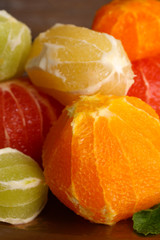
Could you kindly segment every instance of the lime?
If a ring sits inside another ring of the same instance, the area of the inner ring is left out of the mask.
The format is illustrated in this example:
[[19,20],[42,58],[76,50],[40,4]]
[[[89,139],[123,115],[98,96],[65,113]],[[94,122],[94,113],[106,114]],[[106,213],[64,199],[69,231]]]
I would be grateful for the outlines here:
[[45,182],[42,170],[39,166],[33,159],[17,150],[10,148],[0,149],[0,221],[9,223],[14,224],[19,224],[26,223],[34,219],[41,211],[44,207],[47,201],[48,192],[48,188]]
[[0,66],[0,80],[5,80],[20,74],[23,72],[25,63],[29,53],[31,45],[31,33],[29,28],[23,23],[17,20],[5,11],[1,9],[0,14]]

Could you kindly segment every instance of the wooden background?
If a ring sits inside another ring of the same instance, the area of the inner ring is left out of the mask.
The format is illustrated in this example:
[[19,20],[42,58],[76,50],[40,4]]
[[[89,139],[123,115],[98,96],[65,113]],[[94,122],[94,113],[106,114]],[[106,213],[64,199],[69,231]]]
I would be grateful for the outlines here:
[[80,26],[91,27],[92,22],[94,16],[97,9],[108,2],[110,2],[106,0],[0,0],[0,9],[4,9],[18,19],[22,21],[28,25],[31,29],[33,38],[39,33],[45,30],[50,27],[57,22],[62,23],[67,23],[74,24]]

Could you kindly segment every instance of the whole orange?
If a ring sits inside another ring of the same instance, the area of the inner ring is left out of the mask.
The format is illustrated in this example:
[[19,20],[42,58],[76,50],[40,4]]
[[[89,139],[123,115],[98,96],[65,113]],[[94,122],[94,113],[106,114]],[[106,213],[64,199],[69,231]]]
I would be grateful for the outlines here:
[[121,40],[124,47],[131,61],[142,58],[153,56],[158,53],[160,53],[160,1],[156,0],[114,0],[99,9],[96,14],[93,22],[92,29],[98,31],[107,33],[112,35],[116,38]]
[[80,97],[81,99],[65,109],[56,123],[51,129],[44,144],[43,153],[43,157],[44,173],[46,181],[54,195],[62,202],[76,213],[91,221],[111,225],[120,220],[125,219],[133,215],[137,211],[151,207],[160,202],[160,146],[159,142],[160,136],[160,122],[158,116],[152,108],[141,100],[133,97],[114,97],[96,95]]

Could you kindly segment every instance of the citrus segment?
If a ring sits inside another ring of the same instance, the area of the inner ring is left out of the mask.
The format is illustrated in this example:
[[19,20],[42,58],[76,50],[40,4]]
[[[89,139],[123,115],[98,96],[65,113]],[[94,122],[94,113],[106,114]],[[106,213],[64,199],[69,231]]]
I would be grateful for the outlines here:
[[[55,156],[55,158],[53,158],[50,167],[46,169],[46,182],[50,182],[50,178],[51,174],[53,176],[53,180],[57,183],[52,190],[52,186],[51,185],[51,190],[55,191],[57,196],[65,203],[65,205],[72,209],[72,210],[76,210],[77,206],[76,206],[69,200],[70,196],[72,198],[68,190],[70,188],[71,182],[71,148],[72,136],[71,119],[63,112],[59,119],[60,120],[56,123],[58,124],[56,128],[51,128],[50,132],[49,132],[48,136],[53,136],[52,141],[53,146],[56,150],[54,153],[50,147],[50,137],[46,138],[45,143],[46,141],[46,146],[43,150],[43,155],[47,156],[47,158],[45,158],[43,162],[43,166],[47,165],[49,160],[53,153]],[[59,144],[62,140],[63,144]],[[60,173],[61,177],[58,177]],[[61,132],[58,130],[61,129]],[[54,135],[53,133],[54,130]]]
[[[159,120],[158,116],[152,108],[148,105],[138,99],[137,100],[136,102],[131,99],[133,98],[125,98],[127,99],[115,100],[116,102],[117,100],[117,104],[113,106],[111,105],[109,106],[109,110],[120,117],[121,119],[125,120],[125,123],[129,126],[136,129],[141,135],[143,131],[143,137],[144,137],[152,142],[159,151],[160,149],[159,142],[160,136],[160,132],[156,130],[159,125]],[[148,121],[148,115],[150,115],[150,116],[153,120]],[[132,121],[133,117],[138,119],[138,121]],[[126,106],[127,104],[130,109],[130,111],[127,110]],[[138,106],[138,110],[137,112],[137,108]]]
[[[159,170],[155,169],[156,159],[159,159],[160,153],[155,147],[152,142],[143,136],[142,133],[137,133],[136,129],[129,126],[124,123],[124,120],[118,119],[114,119],[110,121],[110,126],[115,135],[117,136],[120,146],[125,154],[129,162],[130,171],[133,178],[132,186],[133,186],[136,193],[137,199],[134,206],[132,210],[134,212],[140,211],[142,209],[146,209],[150,207],[159,202],[159,198],[155,199],[156,198],[152,197],[157,195],[157,187],[158,181],[157,179]],[[134,177],[137,175],[139,176],[140,173],[141,177]],[[150,190],[147,189],[149,185]],[[128,141],[124,141],[125,138]],[[145,190],[144,186],[146,186],[146,190]],[[145,159],[147,155],[147,160]],[[143,162],[143,167],[142,165]]]
[[[106,210],[106,216],[109,215],[108,221],[113,220],[116,216],[116,219],[121,218],[128,218],[132,213],[136,200],[136,194],[135,190],[133,186],[132,174],[130,170],[129,162],[124,153],[119,145],[119,142],[115,135],[112,133],[112,129],[110,129],[110,121],[104,116],[100,116],[95,122],[95,153],[97,169],[101,184],[103,187],[103,192],[105,200],[110,206],[110,208]],[[121,189],[121,191],[118,190]],[[116,213],[119,212],[119,214]]]
[[159,174],[160,168],[160,149],[158,145],[160,133],[160,122],[158,116],[152,108],[144,102],[137,98],[131,97],[126,97],[96,95],[92,96],[83,96],[76,102],[70,106],[65,108],[60,118],[51,129],[44,144],[43,153],[44,174],[48,185],[54,194],[67,206],[83,217],[94,222],[107,224],[111,225],[118,221],[132,216],[135,212],[152,206],[159,203],[160,195],[160,178]]
[[17,150],[9,148],[0,149],[0,221],[1,221],[13,224],[17,224],[26,223],[34,219],[41,211],[44,207],[47,201],[48,189],[44,179],[43,172],[35,161],[26,155],[22,153]]
[[70,103],[81,95],[91,95],[98,92],[105,94],[125,95],[132,83],[133,83],[133,74],[130,63],[120,41],[107,34],[103,34],[84,28],[71,25],[56,24],[52,28],[38,36],[33,43],[30,55],[26,65],[26,70],[33,83],[44,91],[56,98],[65,105]]
[[[94,131],[94,117],[86,117],[84,113],[84,115],[77,115],[74,119],[72,123],[72,129],[73,133],[72,142],[72,152],[71,150],[72,156],[72,187],[76,198],[80,206],[81,206],[80,211],[85,216],[89,218],[93,221],[93,220],[98,218],[104,220],[103,214],[95,210],[100,208],[106,210],[105,204],[106,205],[104,200],[102,188],[100,184],[100,180],[96,171],[96,167],[94,153],[94,135],[93,137]],[[95,217],[92,213],[94,209],[95,213]],[[83,142],[83,145],[78,143]],[[85,161],[87,158],[87,162]],[[81,154],[78,153],[81,152]],[[92,169],[92,171],[89,170]]]
[[160,19],[159,15],[160,9],[160,2],[157,0],[122,0],[114,0],[101,7],[96,13],[93,21],[92,28],[93,29],[100,32],[104,32],[112,35],[116,38],[121,40],[124,47],[131,61],[147,57],[153,56],[160,52]]
[[30,50],[31,44],[31,33],[29,28],[23,23],[19,21],[14,18],[4,10],[0,10],[0,43],[1,41],[0,50],[0,80],[5,80],[21,74],[24,70],[24,66],[28,56]]

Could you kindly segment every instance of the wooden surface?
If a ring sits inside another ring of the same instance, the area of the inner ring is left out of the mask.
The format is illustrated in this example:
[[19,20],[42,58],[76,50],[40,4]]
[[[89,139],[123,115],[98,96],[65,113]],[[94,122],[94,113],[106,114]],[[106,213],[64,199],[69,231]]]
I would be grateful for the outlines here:
[[91,223],[88,221],[78,216],[71,211],[60,203],[57,199],[50,195],[48,204],[42,213],[33,221],[31,223],[17,226],[12,226],[5,224],[0,224],[0,239],[3,240],[156,240],[160,239],[160,235],[154,236],[143,237],[137,234],[133,231],[132,224],[132,220],[122,221],[111,227],[103,225]]
[[45,30],[57,22],[62,23],[67,23],[74,24],[80,26],[91,27],[94,15],[97,9],[108,2],[110,2],[106,0],[0,0],[0,9],[4,9],[6,10],[18,19],[22,21],[28,25],[31,29],[33,38],[39,33]]

